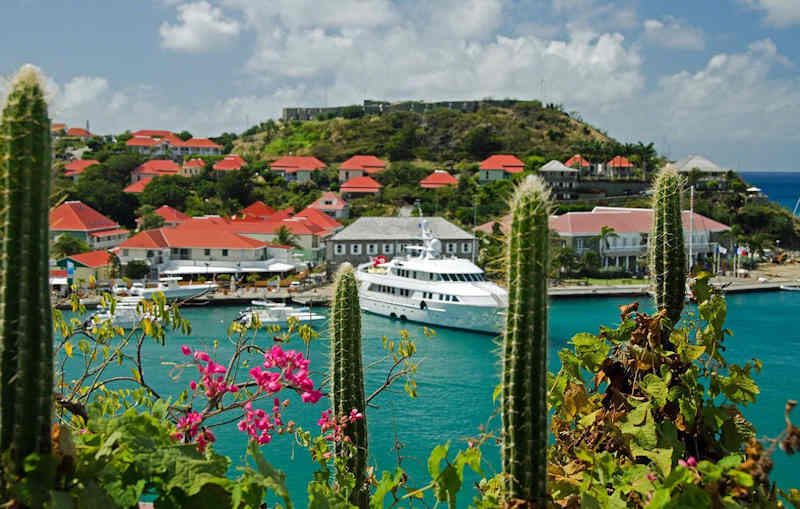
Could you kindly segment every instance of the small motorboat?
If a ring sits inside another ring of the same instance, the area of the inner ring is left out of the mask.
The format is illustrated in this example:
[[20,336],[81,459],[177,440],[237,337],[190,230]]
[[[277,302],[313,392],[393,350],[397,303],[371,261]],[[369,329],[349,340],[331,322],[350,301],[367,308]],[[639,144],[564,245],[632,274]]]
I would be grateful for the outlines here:
[[800,282],[795,282],[797,283],[793,283],[785,284],[780,286],[780,289],[786,291],[796,291],[800,292]]
[[322,324],[327,318],[323,315],[314,313],[310,307],[293,307],[278,303],[267,301],[251,301],[252,306],[242,311],[234,321],[248,327],[252,325],[256,317],[262,326],[276,326],[284,328],[288,326],[290,319],[295,318],[300,325],[307,325],[314,327]]
[[114,327],[120,327],[124,329],[134,329],[145,318],[152,320],[157,319],[150,313],[142,313],[139,309],[139,304],[144,298],[135,296],[133,297],[122,297],[117,300],[113,313],[107,308],[91,315],[84,323],[84,327],[90,327],[101,324],[109,319]]

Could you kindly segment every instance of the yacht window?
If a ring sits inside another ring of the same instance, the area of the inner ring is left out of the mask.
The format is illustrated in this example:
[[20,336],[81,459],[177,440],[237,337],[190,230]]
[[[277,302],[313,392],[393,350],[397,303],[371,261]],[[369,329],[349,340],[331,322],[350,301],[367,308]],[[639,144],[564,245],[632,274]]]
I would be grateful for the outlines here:
[[456,274],[449,274],[451,282],[452,281],[458,281]]
[[447,243],[447,252],[449,253],[453,253],[456,251],[456,247],[455,243]]
[[377,245],[375,244],[368,244],[367,247],[367,253],[370,254],[376,254],[377,252]]
[[351,243],[351,254],[356,255],[360,255],[361,253],[361,244],[357,243],[353,243],[352,245]]
[[441,274],[442,279],[445,281],[450,281],[449,275],[447,274]]
[[385,243],[383,246],[383,253],[386,254],[391,254],[393,250],[393,245],[389,243]]
[[463,274],[457,274],[458,277],[460,281],[465,282],[466,280],[465,275]]
[[429,279],[429,280],[433,280],[435,279],[434,275],[435,277],[434,273],[428,273]]
[[459,298],[458,300],[457,296],[453,296],[451,297],[453,302],[459,302]]
[[443,294],[439,294],[439,299],[440,301],[444,300],[444,296]]

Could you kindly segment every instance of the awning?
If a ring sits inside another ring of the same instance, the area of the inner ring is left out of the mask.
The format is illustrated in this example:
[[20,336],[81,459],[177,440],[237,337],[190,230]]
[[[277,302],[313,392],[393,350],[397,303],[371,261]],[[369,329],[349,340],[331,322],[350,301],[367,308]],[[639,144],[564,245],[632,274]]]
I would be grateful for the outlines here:
[[53,277],[49,278],[49,285],[52,286],[60,286],[67,285],[67,278],[65,277]]
[[215,266],[183,266],[163,271],[162,274],[177,275],[200,274],[225,273],[235,273],[239,272],[236,268]]
[[271,272],[286,272],[295,269],[295,266],[290,264],[278,262],[270,265],[268,270]]

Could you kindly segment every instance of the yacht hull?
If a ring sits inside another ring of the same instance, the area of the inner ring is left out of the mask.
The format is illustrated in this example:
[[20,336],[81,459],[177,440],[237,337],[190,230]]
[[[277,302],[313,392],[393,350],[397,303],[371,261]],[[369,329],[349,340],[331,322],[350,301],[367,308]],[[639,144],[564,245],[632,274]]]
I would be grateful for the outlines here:
[[378,315],[425,324],[433,327],[440,326],[451,328],[474,331],[489,334],[497,334],[502,331],[504,324],[504,310],[496,307],[478,306],[473,306],[433,301],[423,307],[418,304],[406,303],[372,296],[369,292],[362,292],[360,296],[360,302],[362,310]]

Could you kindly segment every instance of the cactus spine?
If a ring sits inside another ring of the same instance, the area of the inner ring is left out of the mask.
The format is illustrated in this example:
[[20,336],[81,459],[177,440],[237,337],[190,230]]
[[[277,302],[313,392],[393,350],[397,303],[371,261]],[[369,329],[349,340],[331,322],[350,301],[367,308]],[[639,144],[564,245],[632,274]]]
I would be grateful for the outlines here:
[[51,448],[51,426],[53,379],[53,344],[51,307],[48,285],[49,243],[48,208],[51,169],[50,124],[43,92],[43,80],[35,66],[25,65],[12,80],[12,88],[0,122],[0,172],[2,176],[2,203],[4,207],[0,299],[0,451],[10,454],[11,466],[21,475],[24,458],[31,453],[48,454]]
[[[337,272],[331,314],[331,371],[330,375],[332,408],[334,416],[348,415],[353,408],[366,415],[366,404],[361,345],[361,316],[357,283],[352,265],[344,262]],[[350,502],[360,508],[369,507],[369,491],[364,485],[367,465],[368,445],[366,417],[348,424],[344,434],[349,437],[355,449],[354,455],[348,463],[348,470],[354,474],[356,483]]]
[[674,169],[666,168],[657,175],[654,193],[652,231],[650,242],[650,271],[655,289],[655,302],[658,310],[666,310],[666,316],[674,325],[680,318],[684,303],[686,279],[686,254],[685,256],[681,204],[681,198],[683,187],[683,179]]
[[546,475],[548,422],[546,391],[548,314],[547,279],[550,235],[548,226],[549,206],[549,193],[539,177],[529,176],[518,187],[511,204],[512,216],[507,249],[507,276],[509,299],[503,347],[502,422],[503,426],[502,455],[503,472],[506,476],[506,496],[510,499],[519,499],[542,505],[547,497]]

